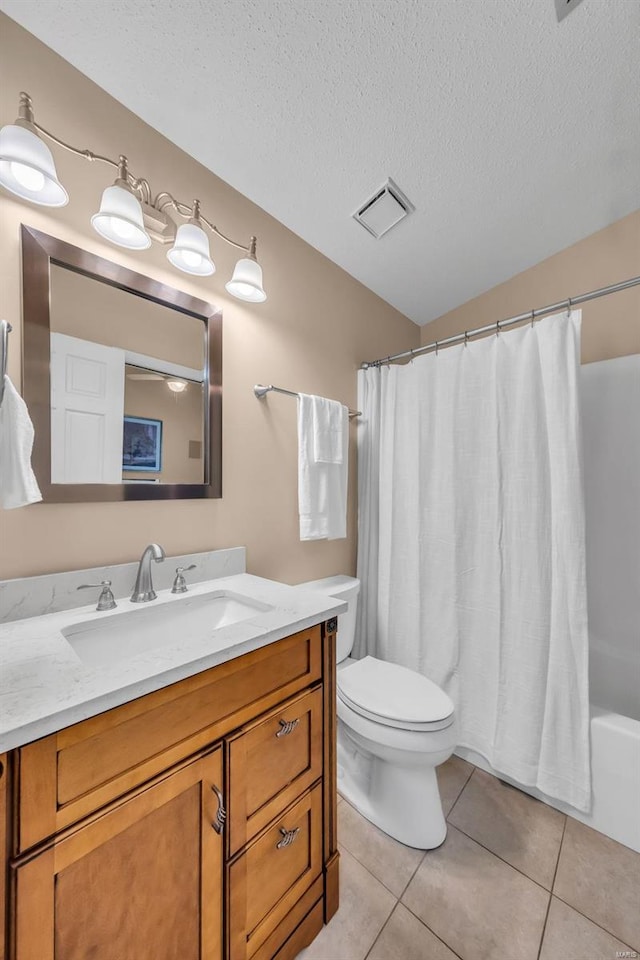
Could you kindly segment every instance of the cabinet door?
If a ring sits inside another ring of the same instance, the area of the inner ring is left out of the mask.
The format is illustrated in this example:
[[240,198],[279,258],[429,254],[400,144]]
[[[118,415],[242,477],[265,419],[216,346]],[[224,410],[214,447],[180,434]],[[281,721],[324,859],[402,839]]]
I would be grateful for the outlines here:
[[24,863],[15,866],[16,900],[16,960],[174,960],[222,960],[222,841],[214,826],[219,810],[216,790],[222,790],[222,751],[218,748],[130,797]]
[[[322,895],[322,788],[320,784],[304,795],[254,841],[228,868],[228,919],[230,960],[269,960]],[[295,917],[295,923],[287,925],[287,919]]]

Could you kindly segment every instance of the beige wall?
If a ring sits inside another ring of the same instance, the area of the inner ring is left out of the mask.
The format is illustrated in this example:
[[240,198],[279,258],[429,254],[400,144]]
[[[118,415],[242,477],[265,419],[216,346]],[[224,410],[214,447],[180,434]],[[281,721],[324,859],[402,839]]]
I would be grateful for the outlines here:
[[[422,343],[426,344],[536,308],[640,275],[640,209],[622,219],[571,246],[433,321],[422,329]],[[582,362],[586,363],[640,352],[640,285],[634,288],[582,304]]]
[[246,544],[249,571],[291,582],[354,570],[356,524],[355,443],[356,425],[352,426],[349,536],[346,541],[300,543],[297,528],[295,401],[272,394],[265,403],[254,399],[253,383],[268,382],[356,404],[356,370],[361,361],[419,345],[419,329],[260,209],[171,144],[22,29],[0,14],[0,123],[14,122],[20,90],[31,93],[39,122],[71,142],[108,155],[127,154],[134,174],[146,176],[155,191],[168,190],[189,202],[195,195],[222,230],[243,241],[256,233],[269,300],[258,307],[230,299],[223,288],[236,260],[232,247],[211,243],[218,273],[202,282],[170,269],[162,246],[135,255],[101,241],[90,227],[89,217],[98,207],[102,189],[111,182],[111,170],[53,148],[58,172],[70,192],[70,205],[55,212],[20,202],[3,192],[0,201],[0,315],[13,323],[8,374],[20,384],[20,222],[27,224],[221,306],[224,319],[224,398],[223,499],[216,501],[181,501],[99,504],[41,504],[14,511],[0,511],[0,579],[137,559],[146,543],[157,539],[170,554]]

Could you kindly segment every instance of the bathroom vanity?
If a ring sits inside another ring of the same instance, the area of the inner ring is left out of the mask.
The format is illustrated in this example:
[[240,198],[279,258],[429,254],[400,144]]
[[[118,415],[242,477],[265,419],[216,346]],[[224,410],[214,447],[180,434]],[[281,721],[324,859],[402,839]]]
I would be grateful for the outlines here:
[[[306,594],[292,613],[294,589],[243,575],[219,582],[243,583],[257,595],[282,597],[250,620],[214,631],[236,640],[208,655],[218,662],[201,670],[207,659],[197,656],[183,679],[166,683],[177,666],[149,676],[150,692],[131,697],[131,691],[146,688],[141,675],[149,672],[152,654],[131,659],[127,673],[139,675],[127,691],[114,689],[116,672],[80,666],[71,686],[80,688],[71,707],[69,697],[57,720],[42,706],[41,728],[56,727],[51,733],[18,744],[1,754],[0,799],[0,844],[6,869],[2,871],[6,956],[16,960],[293,960],[338,909],[338,860],[336,826],[335,675],[336,602]],[[14,639],[37,621],[41,656],[54,633],[64,639],[65,628],[80,616],[76,610],[11,624]],[[88,704],[84,699],[93,677],[100,677],[104,690]],[[163,602],[168,616],[183,601],[171,597]],[[207,600],[212,584],[198,584],[193,592]],[[75,711],[90,715],[70,726],[63,723]],[[285,626],[286,618],[298,625],[315,621],[290,633]],[[86,621],[104,625],[109,615],[97,614]],[[120,705],[102,711],[101,704],[115,697]],[[16,727],[3,742],[22,739]]]

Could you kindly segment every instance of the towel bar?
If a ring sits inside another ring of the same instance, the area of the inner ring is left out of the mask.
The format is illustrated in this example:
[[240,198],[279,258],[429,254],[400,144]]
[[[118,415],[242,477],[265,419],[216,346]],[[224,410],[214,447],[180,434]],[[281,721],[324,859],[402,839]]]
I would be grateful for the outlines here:
[[[257,399],[263,399],[267,393],[272,391],[293,397],[298,397],[299,393],[272,385],[268,385],[256,384],[254,387],[254,393]],[[361,411],[355,411],[349,410],[349,419],[355,418],[361,415]]]
[[12,330],[12,326],[8,321],[2,320],[0,323],[0,405],[1,407],[4,395],[5,383],[5,377],[7,368],[8,354],[8,335]]

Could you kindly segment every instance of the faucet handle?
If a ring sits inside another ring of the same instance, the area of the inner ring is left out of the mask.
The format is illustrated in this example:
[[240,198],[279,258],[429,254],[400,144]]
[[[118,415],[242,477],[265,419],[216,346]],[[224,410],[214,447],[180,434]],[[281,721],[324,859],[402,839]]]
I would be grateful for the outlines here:
[[77,590],[97,588],[101,588],[101,592],[98,599],[96,610],[101,611],[113,609],[116,607],[116,602],[111,588],[112,580],[104,580],[97,584],[84,584],[77,587]]
[[188,589],[186,581],[183,575],[183,572],[192,570],[196,568],[197,564],[192,564],[187,567],[182,567],[180,566],[176,568],[176,574],[171,592],[175,594],[187,592]]

